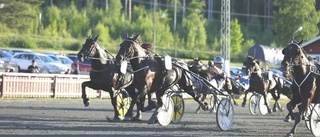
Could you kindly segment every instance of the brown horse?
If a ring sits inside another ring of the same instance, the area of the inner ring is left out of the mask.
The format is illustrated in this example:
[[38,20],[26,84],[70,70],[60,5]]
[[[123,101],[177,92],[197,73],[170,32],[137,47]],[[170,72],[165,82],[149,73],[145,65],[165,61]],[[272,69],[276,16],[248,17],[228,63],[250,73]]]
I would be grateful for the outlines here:
[[[203,64],[200,59],[196,58],[194,60],[187,63],[188,65],[189,70],[202,77],[209,81],[213,78],[215,74],[214,73],[212,69],[212,65],[213,65],[211,61],[208,62],[208,65]],[[234,104],[234,105],[238,105],[234,97],[234,94],[243,94],[244,92],[244,88],[239,85],[240,84],[235,82],[237,81],[230,79],[232,78],[227,78],[225,82],[222,82],[225,84],[221,86],[224,88],[222,89],[226,90],[233,100]],[[203,94],[202,100],[205,100],[207,96],[207,94],[209,94],[211,93],[210,89],[206,86],[201,82],[199,82],[195,79],[193,79],[193,82],[195,86],[195,90],[198,92]],[[227,84],[226,86],[227,80],[228,79],[229,79],[231,83],[232,88],[228,88]],[[196,110],[196,111],[194,112],[199,113],[200,109],[200,105]]]
[[250,75],[249,86],[248,90],[245,92],[245,96],[243,100],[242,106],[245,107],[246,103],[247,93],[255,91],[256,92],[262,95],[263,95],[265,102],[264,102],[267,107],[268,111],[268,113],[271,113],[271,110],[268,105],[267,100],[267,94],[270,93],[275,101],[275,103],[273,107],[273,109],[274,113],[277,109],[277,105],[279,109],[280,107],[280,111],[282,111],[282,107],[278,101],[280,98],[280,94],[285,93],[289,98],[290,96],[288,90],[287,90],[284,82],[280,77],[268,74],[268,72],[263,72],[261,68],[260,67],[260,61],[259,61],[253,57],[249,56],[247,58],[246,64]]
[[[166,69],[164,63],[159,56],[152,57],[154,56],[149,55],[152,44],[141,43],[138,39],[139,34],[133,37],[126,37],[120,45],[120,49],[116,57],[116,60],[118,64],[125,60],[129,60],[133,69],[134,73],[134,84],[138,91],[138,104],[137,108],[138,110],[137,114],[136,119],[141,119],[141,110],[143,110],[143,104],[145,99],[145,95],[149,93],[156,92],[157,102],[158,104],[156,109],[148,123],[157,123],[157,116],[163,103],[162,102],[161,98],[164,94],[166,90],[177,84],[186,92],[192,96],[202,107],[203,109],[207,109],[208,105],[200,100],[201,96],[194,91],[192,82],[190,79],[190,74],[183,70],[187,68],[186,64],[173,60],[172,67],[170,70]],[[184,67],[184,69],[181,68]]]
[[[287,71],[292,71],[293,83],[292,81],[291,89],[293,93],[293,97],[287,105],[287,108],[290,114],[290,117],[295,117],[295,122],[291,130],[286,136],[292,136],[295,134],[297,126],[303,117],[305,111],[311,103],[319,103],[320,91],[319,85],[320,81],[319,74],[318,75],[319,68],[318,64],[314,60],[308,56],[301,46],[303,42],[296,42],[292,41],[286,48],[284,48],[282,52],[284,56],[283,60],[281,63],[282,68]],[[292,110],[296,107],[298,107],[299,112],[295,115]]]

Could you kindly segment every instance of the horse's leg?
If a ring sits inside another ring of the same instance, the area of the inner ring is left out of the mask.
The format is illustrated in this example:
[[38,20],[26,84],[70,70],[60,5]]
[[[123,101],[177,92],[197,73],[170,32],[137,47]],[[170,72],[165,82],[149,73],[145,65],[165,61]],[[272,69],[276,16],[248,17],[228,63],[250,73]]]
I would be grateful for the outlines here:
[[246,105],[247,98],[247,94],[250,92],[252,92],[251,88],[247,89],[249,90],[245,90],[245,95],[243,99],[242,106],[243,107],[247,106]]
[[289,122],[293,119],[295,119],[295,114],[294,116],[293,110],[296,106],[297,104],[294,103],[293,100],[290,100],[290,102],[288,102],[286,106],[288,111],[288,113],[286,117],[285,117],[283,121],[285,122]]
[[267,97],[268,93],[265,91],[263,91],[263,94],[262,94],[265,102],[264,103],[267,107],[269,115],[270,113],[271,115],[271,110],[268,104],[268,99],[267,101],[268,98]]
[[153,124],[157,123],[158,119],[157,121],[157,116],[160,110],[159,108],[162,106],[163,102],[162,103],[162,98],[164,94],[165,90],[160,90],[156,92],[157,103],[158,105],[156,109],[152,115],[148,122],[148,124]]
[[[119,113],[117,109],[117,104],[116,106],[117,102],[117,101],[114,94],[116,92],[112,91],[114,90],[110,88],[109,90],[108,88],[108,91],[110,95],[112,105],[114,109],[114,116],[113,121],[120,121],[121,120],[119,116]],[[119,92],[118,90],[117,92]]]
[[132,84],[126,88],[126,90],[129,94],[132,100],[129,108],[125,116],[124,120],[132,120],[133,114],[133,108],[134,106],[137,102],[137,95],[135,91],[135,88],[133,84]]
[[308,106],[308,100],[302,100],[302,104],[298,106],[299,111],[297,116],[295,118],[295,122],[291,130],[287,135],[288,136],[293,136],[295,134],[297,126],[300,122],[303,116],[304,112]]
[[152,93],[148,93],[147,96],[148,94],[148,106],[144,108],[144,111],[149,111],[157,107],[157,102],[156,102],[152,100],[152,95],[151,97]]
[[142,111],[144,111],[144,107],[145,97],[147,93],[147,89],[145,85],[144,87],[138,89],[137,99],[136,101],[137,109],[137,113],[135,117],[133,117],[133,120],[137,121],[142,119]]
[[[275,112],[277,111],[277,106],[281,106],[278,101],[280,97],[279,91],[277,89],[277,91],[278,92],[276,96],[276,90],[275,89],[271,89],[273,90],[270,90],[270,92],[272,96],[275,101],[275,102],[273,106],[272,111]],[[279,110],[282,111],[282,109]]]
[[[198,107],[195,111],[195,113],[199,113],[200,111],[201,106],[200,103]],[[201,97],[201,101],[204,101],[206,98],[207,94],[203,94],[202,99]]]
[[83,102],[85,107],[88,107],[90,103],[89,99],[87,97],[85,89],[85,88],[90,85],[88,84],[92,81],[86,81],[81,84],[82,90],[82,96]]

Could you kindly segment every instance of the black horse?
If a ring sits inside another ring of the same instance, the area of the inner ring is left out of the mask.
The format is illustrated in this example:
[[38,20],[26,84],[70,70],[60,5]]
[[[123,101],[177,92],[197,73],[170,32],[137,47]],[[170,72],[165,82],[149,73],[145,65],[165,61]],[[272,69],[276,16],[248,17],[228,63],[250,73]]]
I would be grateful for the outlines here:
[[284,93],[290,98],[290,93],[285,85],[284,81],[279,76],[275,76],[273,75],[269,76],[268,72],[263,72],[259,65],[260,65],[260,61],[259,61],[253,57],[249,56],[248,55],[246,63],[250,77],[249,86],[248,90],[246,90],[242,105],[244,108],[246,104],[247,93],[255,91],[256,92],[262,95],[263,95],[265,102],[266,107],[267,105],[268,113],[271,113],[271,110],[268,105],[267,100],[267,94],[270,93],[275,101],[273,108],[274,113],[277,109],[277,106],[281,111],[283,110],[279,102],[277,101],[280,99],[280,95]]
[[[189,70],[202,77],[209,81],[213,78],[215,74],[214,73],[212,69],[212,65],[213,65],[211,61],[208,62],[208,65],[203,64],[200,59],[196,58],[193,61],[187,62]],[[225,80],[224,85],[222,85],[223,89],[225,89],[232,98],[234,103],[234,105],[238,105],[234,97],[234,94],[243,94],[245,89],[234,80],[230,78],[228,78],[226,79]],[[209,94],[211,93],[207,86],[204,86],[203,83],[199,82],[198,83],[196,79],[193,79],[193,82],[195,86],[195,90],[203,94],[202,99],[203,100],[205,100],[207,96],[207,94]],[[229,81],[231,84],[232,88],[228,88],[227,84],[226,86],[227,80],[227,79],[231,80]],[[196,111],[194,112],[199,113],[200,109],[200,105],[196,110]]]
[[[89,106],[89,100],[87,97],[85,89],[87,87],[97,90],[103,90],[109,92],[111,100],[114,110],[114,116],[113,120],[119,120],[123,119],[119,117],[119,113],[117,109],[116,100],[114,96],[118,91],[113,90],[116,88],[120,88],[118,84],[122,84],[121,88],[125,88],[131,96],[133,100],[136,98],[135,89],[132,83],[133,79],[133,74],[127,74],[123,78],[122,83],[118,83],[119,76],[119,69],[114,59],[110,53],[105,49],[97,43],[98,35],[94,38],[91,37],[87,38],[82,48],[79,52],[77,56],[78,56],[79,61],[84,61],[85,57],[91,59],[90,81],[86,81],[82,83],[82,96],[83,102],[86,107]],[[131,105],[126,114],[125,119],[130,119],[132,116],[132,109],[134,104]]]
[[138,110],[136,118],[139,119],[141,118],[141,110],[143,110],[143,104],[145,99],[145,95],[149,93],[156,92],[157,101],[158,105],[155,111],[150,119],[148,123],[156,123],[158,114],[163,103],[161,98],[164,94],[166,90],[177,84],[186,92],[192,96],[202,107],[202,108],[207,110],[208,105],[200,100],[201,96],[194,91],[192,82],[190,79],[190,74],[183,69],[187,69],[188,69],[186,64],[177,61],[173,61],[172,69],[165,69],[165,65],[160,56],[152,56],[148,53],[150,53],[151,44],[141,43],[138,39],[139,34],[132,37],[126,37],[120,45],[120,49],[117,54],[116,59],[118,64],[125,60],[129,60],[132,66],[134,72],[134,84],[138,91],[138,102],[137,106]]
[[[319,85],[320,81],[319,72],[319,65],[313,59],[308,56],[301,46],[303,41],[299,42],[292,41],[286,48],[284,48],[282,52],[284,56],[283,60],[281,63],[282,68],[287,71],[292,71],[293,83],[292,81],[291,89],[293,93],[293,97],[287,105],[287,108],[289,112],[290,116],[295,118],[295,122],[291,130],[286,136],[292,136],[295,134],[297,126],[303,117],[304,112],[311,103],[319,103],[320,91]],[[297,115],[294,115],[293,110],[297,106],[299,111]]]

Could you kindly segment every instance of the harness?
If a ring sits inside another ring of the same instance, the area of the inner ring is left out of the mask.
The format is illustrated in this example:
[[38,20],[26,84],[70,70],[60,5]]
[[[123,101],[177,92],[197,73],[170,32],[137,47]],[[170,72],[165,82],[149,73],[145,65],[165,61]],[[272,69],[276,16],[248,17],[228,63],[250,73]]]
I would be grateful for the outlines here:
[[[304,65],[309,66],[309,71],[307,75],[305,75],[304,79],[300,82],[302,83],[298,83],[294,77],[293,78],[294,83],[295,83],[298,88],[299,93],[300,97],[302,97],[301,92],[301,87],[310,75],[310,74],[314,74],[319,76],[320,74],[319,74],[315,71],[317,70],[312,68],[316,68],[315,67],[319,69],[317,66],[309,62],[311,61],[307,60],[307,63],[302,63],[304,62],[297,64],[295,64],[293,60],[292,62],[292,56],[290,59],[291,67],[296,66],[302,66]],[[303,48],[301,48],[298,44],[294,43],[291,44],[293,44],[299,48],[299,49],[303,51],[303,53],[306,53]],[[309,92],[310,92],[315,88],[318,86],[314,86]],[[293,68],[292,71],[294,71]]]

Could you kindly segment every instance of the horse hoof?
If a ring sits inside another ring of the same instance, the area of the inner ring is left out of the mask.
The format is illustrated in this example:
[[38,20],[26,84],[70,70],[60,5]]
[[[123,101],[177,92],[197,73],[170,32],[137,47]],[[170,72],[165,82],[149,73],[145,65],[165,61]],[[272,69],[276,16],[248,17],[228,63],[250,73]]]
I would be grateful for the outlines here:
[[205,111],[209,110],[209,106],[207,102],[205,102],[202,107],[203,110]]
[[283,107],[280,107],[279,110],[281,112],[283,112]]
[[200,111],[198,110],[196,110],[195,113],[199,114]]
[[157,120],[152,118],[150,118],[148,122],[148,124],[156,124],[157,122]]
[[131,121],[133,119],[130,117],[125,117],[124,116],[123,121]]
[[268,114],[272,114],[272,111],[270,110],[268,110]]
[[273,108],[272,112],[277,112],[277,109],[275,108]]
[[291,118],[287,118],[287,117],[282,120],[285,122],[290,122],[291,120]]
[[131,119],[134,121],[141,121],[142,117],[141,114],[140,116],[136,116]]
[[240,105],[239,104],[235,102],[234,105],[236,106]]
[[284,137],[293,137],[294,136],[293,133],[289,133]]
[[115,116],[114,118],[109,118],[107,115],[107,119],[106,117],[107,121],[112,122],[118,122],[122,120],[120,118]]
[[89,106],[90,102],[91,101],[86,101],[88,102],[84,102],[84,106],[87,107]]
[[246,103],[242,103],[242,105],[240,106],[245,107],[246,105]]

